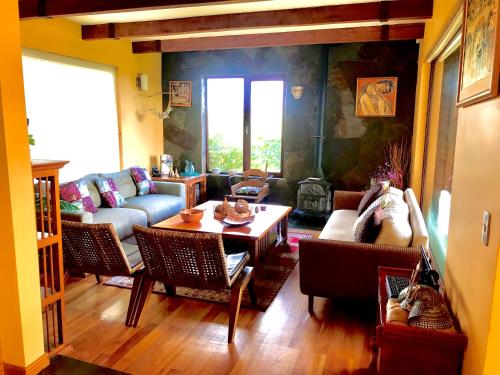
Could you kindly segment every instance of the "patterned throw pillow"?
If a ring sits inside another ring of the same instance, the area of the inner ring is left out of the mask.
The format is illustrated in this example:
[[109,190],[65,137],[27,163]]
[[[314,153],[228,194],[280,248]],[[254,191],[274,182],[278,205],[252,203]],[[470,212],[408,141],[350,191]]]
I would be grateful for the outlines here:
[[132,177],[137,187],[138,192],[137,195],[140,196],[150,194],[154,194],[158,193],[158,192],[154,183],[151,179],[149,173],[142,168],[138,167],[131,167],[130,169]]
[[96,183],[98,189],[101,197],[105,203],[108,207],[115,208],[124,206],[126,202],[123,196],[119,192],[117,187],[112,178],[107,178],[104,176],[100,175]]
[[360,216],[376,199],[380,196],[383,191],[383,188],[381,184],[377,183],[376,183],[366,192],[359,204],[358,209],[358,216]]
[[80,180],[73,181],[63,185],[60,188],[60,196],[62,200],[69,202],[76,206],[81,210],[93,213],[97,212],[97,209],[94,204],[90,196],[87,184],[83,179],[78,179]]
[[354,238],[356,242],[374,243],[377,237],[380,232],[381,226],[381,213],[382,209],[380,205],[376,205],[374,206],[370,206],[366,211],[356,227],[354,233]]

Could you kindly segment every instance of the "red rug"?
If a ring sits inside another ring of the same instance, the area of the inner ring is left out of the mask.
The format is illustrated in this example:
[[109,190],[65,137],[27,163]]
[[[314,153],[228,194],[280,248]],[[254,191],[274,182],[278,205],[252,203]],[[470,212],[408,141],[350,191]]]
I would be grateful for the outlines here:
[[[288,242],[289,246],[282,246],[272,249],[268,255],[260,264],[255,274],[254,286],[257,297],[257,305],[252,305],[247,291],[244,291],[242,303],[242,307],[265,311],[271,304],[294,268],[298,261],[298,243],[301,238],[314,238],[311,234],[296,232],[292,232],[288,234]],[[181,287],[177,287],[176,292],[178,297],[188,298],[202,300],[219,303],[229,304],[230,298],[230,290],[213,291]],[[120,276],[109,278],[104,285],[131,289],[132,285],[132,278]],[[153,292],[156,293],[165,294],[165,290],[162,283],[156,283]]]

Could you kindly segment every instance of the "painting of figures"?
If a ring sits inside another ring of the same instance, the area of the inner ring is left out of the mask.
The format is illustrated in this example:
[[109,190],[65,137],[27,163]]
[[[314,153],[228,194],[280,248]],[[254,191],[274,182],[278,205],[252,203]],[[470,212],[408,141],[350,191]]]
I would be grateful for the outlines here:
[[396,113],[397,81],[397,77],[372,77],[368,78],[357,78],[356,103],[356,116],[361,117],[394,117]]
[[465,13],[463,31],[462,58],[461,79],[459,97],[459,104],[467,104],[481,100],[489,97],[496,96],[498,89],[498,68],[496,63],[498,32],[498,4],[499,0],[465,0]]

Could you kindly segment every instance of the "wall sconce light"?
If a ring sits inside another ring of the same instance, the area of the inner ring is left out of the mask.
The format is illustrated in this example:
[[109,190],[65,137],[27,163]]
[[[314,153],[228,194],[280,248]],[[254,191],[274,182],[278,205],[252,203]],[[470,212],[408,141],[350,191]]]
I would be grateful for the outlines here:
[[299,100],[303,96],[304,88],[303,86],[292,86],[291,89],[291,93],[294,99]]
[[139,91],[147,91],[149,87],[148,80],[148,76],[145,74],[139,73],[136,78],[136,85]]

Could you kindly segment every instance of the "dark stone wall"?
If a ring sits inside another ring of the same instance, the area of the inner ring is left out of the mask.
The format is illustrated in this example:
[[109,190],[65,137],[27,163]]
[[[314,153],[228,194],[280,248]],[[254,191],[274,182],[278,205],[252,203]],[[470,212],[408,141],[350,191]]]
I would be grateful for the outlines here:
[[[164,152],[174,155],[174,159],[181,162],[181,169],[185,159],[194,160],[196,169],[201,171],[205,163],[202,112],[203,94],[202,79],[207,76],[236,75],[285,74],[287,88],[285,101],[284,158],[283,178],[272,181],[270,201],[294,205],[297,191],[297,182],[311,175],[313,166],[314,138],[319,113],[318,108],[320,101],[320,65],[323,48],[329,48],[327,103],[325,118],[325,137],[323,152],[323,168],[327,180],[333,183],[332,189],[361,189],[367,185],[370,176],[383,159],[383,148],[389,144],[405,138],[411,144],[417,68],[418,45],[414,42],[361,43],[324,46],[300,46],[175,53],[163,53],[163,90],[168,91],[169,80],[191,80],[193,86],[192,107],[175,107],[171,117],[164,121]],[[354,117],[355,103],[356,77],[395,75],[399,77],[396,118],[358,118]],[[227,178],[219,177],[209,178],[209,198],[219,196],[228,186]],[[304,86],[304,96],[299,100],[294,100],[290,93],[289,87],[297,85]]]

